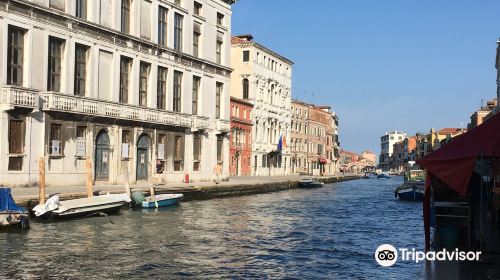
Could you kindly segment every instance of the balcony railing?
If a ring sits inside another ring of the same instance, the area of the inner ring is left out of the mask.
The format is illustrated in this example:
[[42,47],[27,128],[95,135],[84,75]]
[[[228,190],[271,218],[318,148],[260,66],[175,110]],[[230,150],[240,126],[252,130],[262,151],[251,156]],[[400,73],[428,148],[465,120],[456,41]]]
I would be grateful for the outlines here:
[[43,110],[48,111],[59,111],[87,115],[97,116],[120,119],[135,121],[158,124],[170,125],[186,127],[191,127],[193,123],[192,118],[190,115],[144,107],[120,103],[90,98],[87,97],[73,96],[58,93],[48,92],[42,94],[43,102]]
[[0,104],[1,104],[9,109],[13,109],[15,107],[31,108],[34,109],[39,106],[39,96],[37,91],[29,89],[19,87],[11,86],[1,87]]

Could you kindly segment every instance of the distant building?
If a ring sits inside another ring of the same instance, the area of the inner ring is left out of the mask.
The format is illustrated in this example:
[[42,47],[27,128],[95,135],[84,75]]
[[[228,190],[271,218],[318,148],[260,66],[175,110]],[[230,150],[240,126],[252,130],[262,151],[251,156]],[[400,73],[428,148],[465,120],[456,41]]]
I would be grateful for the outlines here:
[[446,139],[450,139],[468,131],[464,128],[444,128],[437,131],[435,129],[431,129],[430,133],[426,135],[425,148],[424,152],[424,156],[440,148],[441,146],[441,141]]
[[467,129],[471,129],[476,127],[482,124],[488,117],[491,113],[495,111],[495,109],[497,106],[498,101],[497,99],[493,99],[493,100],[488,101],[486,106],[481,107],[481,108],[473,113],[470,117],[470,122]]
[[232,97],[230,99],[231,128],[230,133],[230,160],[229,171],[231,176],[251,175],[252,138],[252,121],[251,117],[252,113],[253,105],[247,101]]
[[373,164],[374,166],[376,162],[376,154],[374,152],[370,151],[366,150],[368,151],[364,151],[361,153],[361,157],[367,160]]
[[327,106],[319,106],[302,102],[293,99],[292,104],[291,139],[292,167],[292,172],[297,173],[305,172],[315,174],[334,174],[337,170],[338,136],[338,119],[335,114],[331,112],[331,107]]
[[[231,75],[231,96],[250,102],[254,106],[252,116],[253,130],[252,157],[251,161],[252,167],[252,175],[268,176],[289,174],[292,165],[290,151],[288,145],[290,138],[292,79],[292,61],[254,41],[252,35],[232,36],[231,55],[231,66],[234,70]],[[280,138],[284,142],[279,150]]]
[[406,137],[404,140],[404,154],[403,158],[405,163],[407,163],[410,161],[415,161],[415,160],[414,156],[417,148],[417,136],[413,136],[411,137]]
[[395,131],[393,132],[388,132],[383,136],[381,138],[381,151],[379,159],[379,167],[384,170],[389,170],[391,166],[390,167],[391,162],[391,158],[393,154],[393,147],[396,142],[402,141],[406,137],[406,133],[402,132]]
[[393,146],[393,154],[391,158],[390,169],[397,170],[402,170],[404,167],[405,161],[404,156],[405,158],[405,152],[404,140],[396,142]]

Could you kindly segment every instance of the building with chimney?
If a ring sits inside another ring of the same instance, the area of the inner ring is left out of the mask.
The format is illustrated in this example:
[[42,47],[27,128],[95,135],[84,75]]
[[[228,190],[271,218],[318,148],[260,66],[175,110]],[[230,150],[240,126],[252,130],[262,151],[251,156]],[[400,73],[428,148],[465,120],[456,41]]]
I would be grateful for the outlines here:
[[262,45],[255,41],[251,35],[232,36],[231,55],[231,66],[233,70],[231,77],[231,96],[248,101],[253,105],[252,122],[253,126],[252,137],[252,156],[251,161],[252,175],[267,176],[290,174],[292,165],[290,150],[289,146],[291,119],[292,71],[293,62],[285,57]]
[[96,184],[123,184],[125,180],[135,183],[148,182],[157,173],[164,181],[181,182],[188,174],[193,181],[212,180],[214,166],[218,160],[223,163],[223,178],[229,176],[229,100],[230,86],[231,5],[235,1],[225,0],[75,0],[17,0],[0,2],[0,32],[2,36],[0,52],[0,83],[1,87],[0,112],[0,185],[33,185],[37,183],[39,160],[44,158],[47,185],[84,185],[86,178],[85,168],[87,160],[92,163],[92,178]]

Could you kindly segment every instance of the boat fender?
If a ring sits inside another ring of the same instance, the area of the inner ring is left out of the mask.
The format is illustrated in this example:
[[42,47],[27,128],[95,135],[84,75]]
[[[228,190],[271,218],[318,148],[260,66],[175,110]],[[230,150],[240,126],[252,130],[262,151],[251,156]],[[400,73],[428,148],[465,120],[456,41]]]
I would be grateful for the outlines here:
[[12,219],[12,217],[10,214],[8,217],[7,215],[6,221],[9,223],[11,223]]

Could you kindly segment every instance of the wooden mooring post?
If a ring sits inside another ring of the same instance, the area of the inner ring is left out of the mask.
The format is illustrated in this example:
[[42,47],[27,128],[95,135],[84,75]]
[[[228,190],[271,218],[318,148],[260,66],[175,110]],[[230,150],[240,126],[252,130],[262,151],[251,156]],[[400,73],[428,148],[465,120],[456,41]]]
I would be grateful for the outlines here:
[[45,161],[44,157],[40,157],[39,162],[39,204],[43,205],[45,203]]
[[92,168],[92,163],[90,159],[87,159],[86,162],[86,184],[87,196],[89,197],[93,197],[93,187]]

